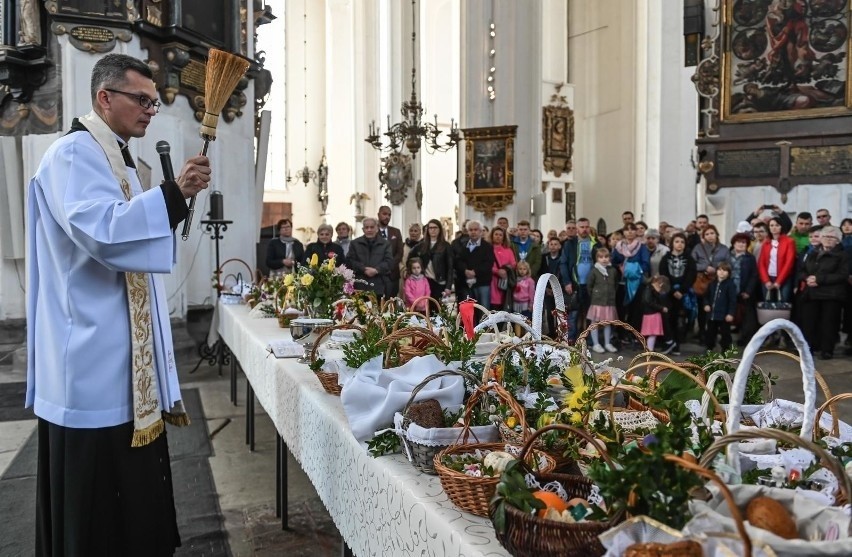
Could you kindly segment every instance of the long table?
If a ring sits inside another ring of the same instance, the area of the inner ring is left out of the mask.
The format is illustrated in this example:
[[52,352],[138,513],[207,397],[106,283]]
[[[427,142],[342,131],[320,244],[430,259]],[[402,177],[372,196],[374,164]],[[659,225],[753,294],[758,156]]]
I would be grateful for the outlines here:
[[218,332],[242,368],[257,399],[272,420],[278,433],[311,481],[345,541],[356,555],[504,556],[509,554],[497,542],[490,520],[461,511],[451,503],[442,489],[438,477],[420,473],[401,454],[372,458],[366,448],[353,437],[339,397],[327,394],[308,367],[291,359],[276,359],[265,349],[270,341],[288,338],[290,333],[279,327],[276,319],[257,319],[249,316],[249,309],[243,305],[219,304],[218,309]]

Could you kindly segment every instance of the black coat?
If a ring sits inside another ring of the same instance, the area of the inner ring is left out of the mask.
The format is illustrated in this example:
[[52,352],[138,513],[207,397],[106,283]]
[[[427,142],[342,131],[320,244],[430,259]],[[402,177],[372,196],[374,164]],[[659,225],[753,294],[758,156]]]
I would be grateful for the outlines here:
[[414,246],[409,254],[409,259],[416,257],[420,259],[424,273],[430,261],[437,282],[449,289],[453,283],[454,272],[453,259],[453,251],[451,245],[445,241],[438,243],[432,248],[428,239],[424,239]]
[[710,305],[710,311],[707,318],[714,321],[724,321],[727,315],[736,316],[737,291],[733,281],[730,277],[720,282],[717,278],[710,283],[704,301],[704,305]]
[[[757,288],[759,279],[757,269],[756,258],[751,254],[746,252],[741,256],[740,267],[740,281],[738,294],[747,294],[753,298],[757,293]],[[729,259],[733,268],[734,253],[732,251]]]
[[[276,237],[269,241],[267,246],[266,265],[271,270],[278,270],[284,267],[283,261],[286,257],[286,245]],[[302,263],[304,260],[304,246],[300,241],[294,238],[293,241],[293,260],[297,263]]]
[[320,241],[309,243],[305,251],[302,263],[304,265],[308,265],[312,256],[317,253],[319,262],[321,263],[329,259],[328,254],[335,253],[336,265],[345,264],[346,262],[346,258],[343,252],[343,248],[338,244],[331,242],[327,244],[322,244]]
[[846,299],[846,288],[849,276],[849,267],[847,255],[842,246],[838,245],[829,251],[821,250],[809,254],[805,260],[799,277],[800,283],[804,283],[809,275],[816,276],[817,286],[813,287],[805,286],[803,294],[804,300],[837,301],[842,301]]
[[492,278],[492,269],[494,262],[494,255],[493,246],[483,238],[478,246],[471,252],[466,243],[459,245],[457,252],[458,256],[454,261],[457,280],[464,284],[466,280],[465,271],[469,269],[474,270],[476,278],[475,286],[490,286]]
[[642,295],[642,307],[643,315],[652,315],[658,313],[662,313],[663,309],[667,307],[665,296],[657,291],[653,286],[649,284],[644,287]]
[[[697,273],[697,267],[694,259],[685,252],[679,256],[675,256],[671,251],[663,256],[660,263],[659,271],[660,275],[668,278],[671,284],[671,291],[685,293],[691,288],[695,281]],[[680,276],[676,277],[675,274],[676,270],[680,272]],[[682,257],[685,261],[677,261]]]
[[[380,298],[388,292],[391,270],[395,266],[390,243],[378,236],[371,240],[365,236],[361,236],[351,241],[346,265],[355,272],[355,278],[363,280],[370,284],[356,283],[356,288],[373,291]],[[379,272],[375,277],[367,277],[364,271],[366,267],[373,267]]]

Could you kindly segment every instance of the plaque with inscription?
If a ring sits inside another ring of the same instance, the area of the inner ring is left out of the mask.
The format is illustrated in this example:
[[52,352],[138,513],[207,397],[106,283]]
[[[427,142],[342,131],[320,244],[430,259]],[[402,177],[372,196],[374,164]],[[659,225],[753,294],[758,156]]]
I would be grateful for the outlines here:
[[101,27],[87,26],[76,26],[71,29],[69,33],[72,37],[80,41],[99,43],[106,43],[115,40],[115,34],[109,29]]
[[837,145],[831,146],[797,147],[791,148],[791,167],[790,172],[791,176],[823,176],[846,175],[852,174],[852,145]]
[[779,177],[781,172],[780,161],[781,157],[780,149],[751,149],[749,150],[724,150],[716,152],[716,177],[721,178],[752,178]]
[[192,89],[203,94],[205,91],[205,84],[206,64],[195,60],[190,60],[180,73],[180,84],[185,87]]

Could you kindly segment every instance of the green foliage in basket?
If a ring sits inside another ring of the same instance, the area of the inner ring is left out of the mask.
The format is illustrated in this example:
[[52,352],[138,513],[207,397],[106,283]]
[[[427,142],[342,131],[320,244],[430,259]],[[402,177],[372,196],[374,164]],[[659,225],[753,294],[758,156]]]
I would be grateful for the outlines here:
[[[688,378],[679,373],[670,373],[659,383],[658,392],[662,398],[684,401],[689,400],[700,400],[705,392]],[[738,352],[732,347],[723,353],[708,351],[702,354],[689,357],[688,361],[703,368],[708,378],[713,372],[720,370],[727,372],[733,381],[736,372],[737,362],[735,358]],[[767,387],[767,378],[770,386],[776,383],[777,377],[770,374],[765,375],[760,370],[753,367],[747,380],[743,404],[764,404]],[[729,403],[729,395],[725,382],[720,380],[715,382],[712,392],[719,402],[723,404]]]
[[[704,484],[700,477],[665,459],[666,454],[681,455],[689,450],[699,457],[712,440],[707,428],[699,426],[699,446],[692,446],[692,416],[681,401],[665,401],[649,396],[645,401],[651,407],[668,412],[670,423],[660,423],[640,443],[633,443],[623,446],[614,443],[608,444],[615,453],[609,455],[621,468],[613,471],[606,463],[597,461],[592,463],[589,470],[589,476],[599,486],[602,496],[609,506],[609,517],[624,510],[631,515],[646,515],[677,529],[682,528],[689,519],[688,506],[691,490]],[[604,520],[607,514],[596,508],[589,519]]]
[[529,513],[543,509],[546,505],[540,500],[533,496],[525,481],[525,475],[526,469],[520,460],[514,460],[507,465],[496,488],[495,495],[492,499],[491,503],[493,523],[496,530],[501,533],[505,533],[506,521],[506,513],[505,506],[510,505],[524,512]]
[[[452,470],[474,477],[493,477],[496,475],[493,467],[483,465],[484,458],[492,451],[481,451],[477,450],[476,453],[449,454],[442,456],[441,463]],[[478,475],[474,470],[479,471]]]
[[[472,409],[470,419],[470,426],[484,426],[492,424],[490,415],[494,412],[489,412],[489,408],[485,408],[484,405],[478,405]],[[455,411],[445,408],[443,410],[445,427],[456,427],[463,426],[463,420],[465,408],[464,406]]]
[[475,354],[476,348],[476,343],[480,335],[478,332],[473,339],[468,339],[462,326],[456,323],[456,321],[450,313],[443,308],[438,314],[443,325],[442,336],[445,341],[437,345],[431,345],[426,349],[426,353],[435,355],[440,360],[445,363],[456,362],[462,362],[463,369],[468,362],[472,359]]
[[531,392],[541,393],[546,391],[548,386],[547,379],[551,376],[560,375],[560,369],[547,355],[523,354],[508,349],[498,365],[503,365],[502,378],[503,386],[512,394],[528,385]]
[[379,323],[375,321],[371,321],[364,326],[364,332],[356,337],[353,341],[347,343],[342,347],[344,355],[343,359],[347,366],[354,369],[360,368],[366,362],[377,356],[383,355],[387,347],[383,339],[385,335],[385,331]]
[[317,372],[321,372],[326,361],[324,358],[318,358],[309,363],[309,367],[312,371]]
[[377,433],[372,439],[367,442],[368,448],[368,452],[371,456],[376,457],[382,456],[388,454],[392,454],[400,451],[401,441],[398,435],[393,430],[387,430],[381,433]]

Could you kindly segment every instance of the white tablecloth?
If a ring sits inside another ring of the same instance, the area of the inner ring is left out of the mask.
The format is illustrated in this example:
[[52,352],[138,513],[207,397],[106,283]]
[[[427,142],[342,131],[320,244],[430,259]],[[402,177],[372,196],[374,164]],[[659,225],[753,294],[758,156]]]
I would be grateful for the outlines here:
[[220,304],[218,332],[239,362],[253,388],[258,401],[271,418],[290,451],[309,477],[343,537],[356,555],[504,556],[508,555],[496,539],[490,520],[462,512],[449,501],[437,477],[420,473],[401,455],[372,458],[353,437],[338,397],[327,394],[307,366],[290,359],[276,359],[265,350],[269,341],[289,338],[289,332],[279,327],[275,319],[249,319],[247,306]]

